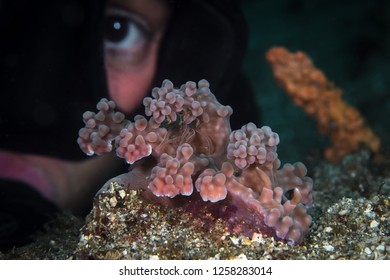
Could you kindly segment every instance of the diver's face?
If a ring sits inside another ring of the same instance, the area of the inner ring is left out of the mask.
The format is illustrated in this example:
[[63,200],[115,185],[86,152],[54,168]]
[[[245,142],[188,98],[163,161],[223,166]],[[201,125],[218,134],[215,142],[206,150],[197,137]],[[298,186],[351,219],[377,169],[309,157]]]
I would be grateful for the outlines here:
[[156,68],[158,50],[159,50],[161,39],[165,30],[170,14],[168,4],[163,0],[109,0],[106,11],[104,37],[105,63],[109,90],[111,99],[115,101],[120,110],[124,112],[130,112],[140,105],[144,97],[148,92],[154,77]]

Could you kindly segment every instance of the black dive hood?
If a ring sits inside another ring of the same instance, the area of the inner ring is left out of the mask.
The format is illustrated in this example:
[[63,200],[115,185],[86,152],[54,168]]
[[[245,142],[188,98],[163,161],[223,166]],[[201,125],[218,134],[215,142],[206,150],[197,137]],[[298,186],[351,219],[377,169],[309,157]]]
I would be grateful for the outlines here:
[[[102,38],[102,23],[105,1],[87,0],[36,1],[22,0],[4,0],[0,8],[0,23],[3,42],[0,48],[0,82],[2,100],[0,104],[0,149],[53,156],[68,159],[85,159],[76,142],[78,131],[82,125],[82,113],[87,110],[93,110],[98,100],[108,96],[103,63]],[[247,42],[247,30],[243,16],[234,1],[224,0],[177,0],[169,1],[173,12],[159,55],[158,68],[153,86],[161,86],[161,81],[167,78],[179,86],[189,80],[197,81],[204,78],[211,82],[211,89],[221,103],[233,106],[232,127],[237,128],[250,121],[257,121],[258,115],[250,88],[241,74],[241,66]]]

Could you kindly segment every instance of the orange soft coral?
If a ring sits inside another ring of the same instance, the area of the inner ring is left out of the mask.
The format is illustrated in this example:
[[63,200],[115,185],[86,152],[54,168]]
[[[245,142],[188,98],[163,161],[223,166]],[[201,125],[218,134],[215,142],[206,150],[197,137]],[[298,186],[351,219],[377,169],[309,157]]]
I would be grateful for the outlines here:
[[357,150],[362,143],[375,153],[379,152],[380,146],[380,140],[366,124],[357,109],[342,100],[342,91],[332,83],[328,81],[323,72],[315,68],[311,60],[302,52],[290,53],[287,49],[280,47],[275,47],[267,52],[266,59],[272,66],[275,78],[296,104],[303,108],[307,114],[315,118],[317,122],[320,133],[330,136],[331,142],[331,146],[325,150],[325,157],[332,162],[337,162],[345,155]]

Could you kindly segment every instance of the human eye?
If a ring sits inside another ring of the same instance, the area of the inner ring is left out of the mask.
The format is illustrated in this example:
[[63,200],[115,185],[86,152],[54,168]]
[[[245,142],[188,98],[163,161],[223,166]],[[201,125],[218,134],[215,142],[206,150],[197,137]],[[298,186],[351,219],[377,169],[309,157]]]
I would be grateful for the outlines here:
[[106,11],[104,26],[104,49],[107,63],[114,67],[121,68],[131,67],[138,62],[141,61],[145,54],[151,37],[151,33],[147,24],[142,18],[124,9],[116,7],[108,7]]

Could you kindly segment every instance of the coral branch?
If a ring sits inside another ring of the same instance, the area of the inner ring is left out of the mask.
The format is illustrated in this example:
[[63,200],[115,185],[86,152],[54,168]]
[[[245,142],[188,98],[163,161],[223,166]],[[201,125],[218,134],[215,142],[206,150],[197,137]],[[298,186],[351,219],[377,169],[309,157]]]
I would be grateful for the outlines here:
[[201,174],[196,181],[196,188],[199,192],[203,200],[203,201],[207,201],[216,202],[225,199],[227,195],[226,180],[227,180],[226,176],[222,172],[218,172],[213,169],[205,169]]
[[112,142],[119,133],[129,122],[125,117],[123,113],[113,111],[116,106],[114,102],[106,99],[101,99],[97,105],[98,113],[94,113],[89,111],[85,112],[83,116],[83,120],[85,124],[84,128],[80,129],[77,141],[81,148],[87,155],[91,155],[95,154],[99,155],[105,152],[110,152],[112,149]]
[[266,57],[273,69],[274,75],[277,81],[297,105],[304,109],[306,113],[316,119],[319,131],[323,134],[329,136],[331,141],[331,146],[325,150],[325,157],[332,162],[337,162],[345,155],[357,150],[360,143],[365,145],[376,154],[380,149],[380,140],[366,124],[357,109],[348,104],[342,100],[342,91],[326,79],[325,75],[320,70],[316,69],[312,62],[303,52],[291,53],[284,48],[276,47],[268,51]]
[[191,195],[193,191],[192,175],[193,175],[195,168],[194,163],[188,161],[193,154],[193,148],[188,144],[184,144],[179,146],[177,150],[176,157],[173,157],[165,153],[160,156],[159,164],[151,170],[151,175],[150,177],[151,181],[148,187],[156,196],[161,196],[174,197],[179,194],[186,195]]
[[115,139],[117,147],[116,151],[118,156],[126,159],[127,163],[132,164],[137,161],[145,157],[149,156],[156,147],[162,143],[167,134],[167,130],[164,128],[159,128],[153,120],[152,118],[149,122],[144,116],[137,115],[134,120],[134,122],[129,122],[128,126],[121,130],[119,135]]
[[227,149],[227,157],[230,159],[234,159],[234,163],[238,168],[243,169],[255,163],[265,165],[273,162],[277,158],[276,147],[279,142],[279,138],[278,134],[274,133],[269,127],[265,126],[259,129],[253,123],[249,123],[243,126],[240,130],[233,131],[230,135],[230,142]]
[[277,178],[279,186],[283,188],[284,192],[288,192],[293,190],[295,192],[299,191],[302,198],[302,203],[309,206],[312,204],[313,200],[312,190],[313,182],[311,178],[306,176],[307,170],[303,163],[298,162],[293,165],[288,163],[283,166],[277,173]]

